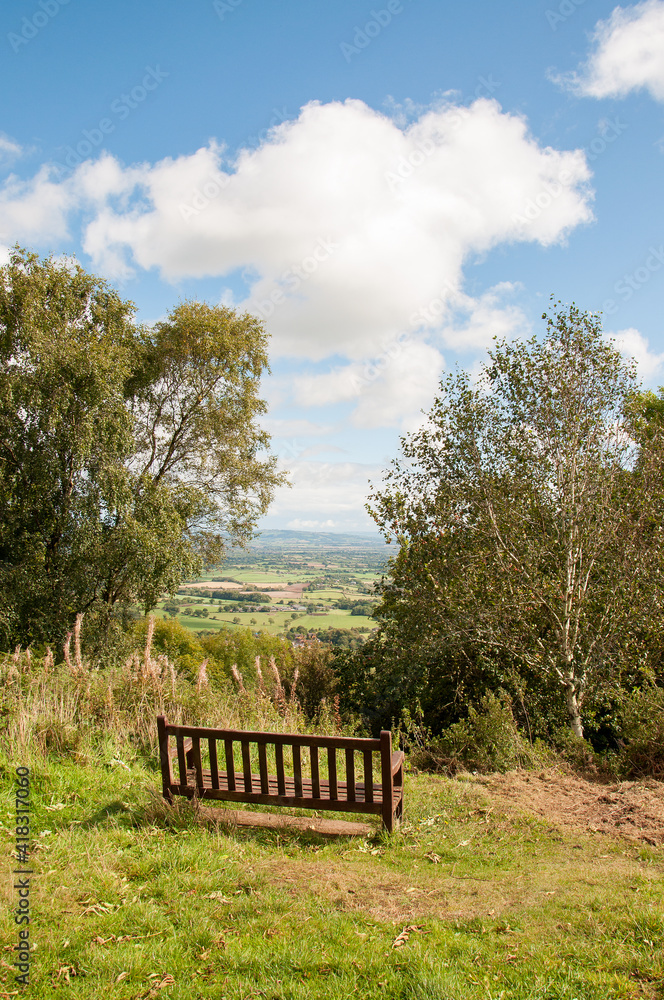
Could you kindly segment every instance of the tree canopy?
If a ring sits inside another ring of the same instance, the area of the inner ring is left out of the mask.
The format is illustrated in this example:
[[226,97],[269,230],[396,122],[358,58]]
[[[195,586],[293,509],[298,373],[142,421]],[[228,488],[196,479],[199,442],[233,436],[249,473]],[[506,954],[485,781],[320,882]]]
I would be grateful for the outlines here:
[[373,674],[384,681],[387,702],[409,704],[435,689],[450,702],[463,701],[469,688],[511,686],[521,698],[528,685],[541,701],[562,695],[571,729],[581,737],[589,692],[607,691],[638,658],[644,667],[643,646],[635,653],[637,633],[661,620],[661,435],[637,431],[646,404],[637,396],[634,370],[604,338],[598,316],[558,305],[547,321],[546,335],[523,342],[497,342],[475,382],[463,371],[444,380],[424,427],[403,441],[403,453],[374,492],[368,508],[387,538],[396,536],[401,547],[382,586],[381,631],[367,655],[379,660]]
[[137,602],[149,610],[164,591],[174,592],[182,578],[198,572],[204,562],[219,562],[226,544],[245,544],[284,478],[269,451],[269,436],[256,422],[267,407],[259,395],[260,376],[268,369],[267,336],[259,319],[190,300],[175,307],[165,320],[151,327],[136,325],[134,308],[104,282],[71,261],[43,260],[17,247],[0,276],[0,645],[58,639],[80,611],[107,622]]

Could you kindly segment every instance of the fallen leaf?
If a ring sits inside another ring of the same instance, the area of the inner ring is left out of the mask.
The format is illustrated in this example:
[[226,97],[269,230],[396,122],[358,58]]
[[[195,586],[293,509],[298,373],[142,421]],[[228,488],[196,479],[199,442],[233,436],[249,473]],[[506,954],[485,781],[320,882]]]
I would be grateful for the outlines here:
[[127,978],[129,974],[127,971],[122,971],[117,977],[115,981],[116,984]]
[[398,948],[404,945],[409,939],[411,933],[418,933],[422,930],[422,925],[410,925],[405,927],[404,927],[400,934],[394,939],[392,946],[394,948]]

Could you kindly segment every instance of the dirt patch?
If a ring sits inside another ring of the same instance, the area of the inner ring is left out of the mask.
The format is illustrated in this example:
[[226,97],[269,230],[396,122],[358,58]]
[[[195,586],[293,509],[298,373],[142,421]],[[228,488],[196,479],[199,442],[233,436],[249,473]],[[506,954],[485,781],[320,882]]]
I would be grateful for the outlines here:
[[561,829],[599,832],[653,845],[664,845],[664,783],[651,780],[636,782],[626,781],[613,784],[597,784],[553,769],[537,773],[511,772],[478,778],[476,782],[503,803],[513,805],[523,812],[538,816]]

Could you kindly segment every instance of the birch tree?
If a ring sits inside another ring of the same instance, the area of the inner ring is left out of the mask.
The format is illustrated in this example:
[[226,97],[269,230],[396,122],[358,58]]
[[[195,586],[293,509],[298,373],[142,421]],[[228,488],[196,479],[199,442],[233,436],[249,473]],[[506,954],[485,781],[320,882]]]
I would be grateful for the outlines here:
[[546,334],[523,342],[497,342],[475,382],[463,371],[444,380],[424,428],[403,440],[403,458],[396,460],[367,506],[385,536],[398,539],[402,550],[383,586],[382,623],[384,647],[398,641],[399,624],[414,616],[419,622],[417,643],[477,651],[480,656],[526,668],[546,684],[554,680],[564,694],[570,728],[583,737],[583,708],[589,684],[605,684],[618,663],[623,633],[631,615],[652,598],[653,563],[661,540],[645,478],[638,473],[638,448],[626,425],[625,406],[635,390],[635,371],[604,338],[598,316],[556,303],[552,316],[544,315]]

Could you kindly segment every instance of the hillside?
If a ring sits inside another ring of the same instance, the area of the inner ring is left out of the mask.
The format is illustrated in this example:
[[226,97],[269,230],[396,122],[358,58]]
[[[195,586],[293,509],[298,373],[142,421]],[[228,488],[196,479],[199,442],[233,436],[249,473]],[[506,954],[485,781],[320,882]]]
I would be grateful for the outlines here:
[[318,550],[333,549],[374,549],[378,550],[389,549],[381,535],[371,533],[353,534],[291,530],[268,529],[261,532],[259,537],[251,543],[250,549],[314,549]]

